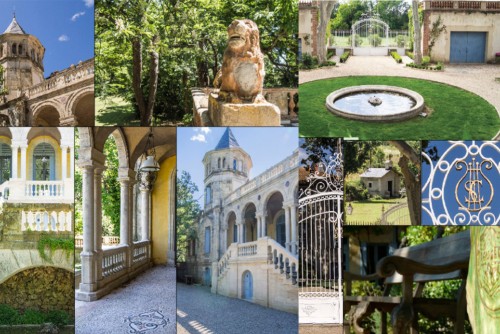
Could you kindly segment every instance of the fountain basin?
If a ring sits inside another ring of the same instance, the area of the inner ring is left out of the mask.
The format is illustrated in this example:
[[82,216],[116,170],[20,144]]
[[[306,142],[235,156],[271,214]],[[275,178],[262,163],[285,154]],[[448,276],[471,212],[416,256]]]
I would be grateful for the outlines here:
[[[326,97],[326,106],[329,111],[337,115],[347,118],[357,120],[377,122],[390,122],[407,120],[420,114],[424,108],[424,100],[421,95],[413,91],[400,87],[381,85],[363,85],[340,89],[333,92]],[[381,103],[373,104],[368,100],[381,100]]]

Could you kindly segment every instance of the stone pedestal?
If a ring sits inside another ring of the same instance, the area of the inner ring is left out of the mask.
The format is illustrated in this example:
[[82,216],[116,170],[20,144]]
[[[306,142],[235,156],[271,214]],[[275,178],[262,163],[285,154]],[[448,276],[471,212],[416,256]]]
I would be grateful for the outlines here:
[[279,108],[273,104],[266,102],[260,103],[237,104],[221,102],[217,100],[217,94],[213,93],[209,97],[209,109],[208,107],[209,116],[214,126],[280,126],[281,122]]

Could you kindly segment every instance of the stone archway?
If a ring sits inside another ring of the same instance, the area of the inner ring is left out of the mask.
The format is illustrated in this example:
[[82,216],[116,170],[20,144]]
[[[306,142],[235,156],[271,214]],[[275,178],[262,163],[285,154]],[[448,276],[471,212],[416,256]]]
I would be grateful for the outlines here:
[[94,95],[93,88],[85,88],[75,93],[74,93],[67,103],[67,111],[71,114],[67,116],[74,116],[74,122],[76,126],[94,126],[95,112],[95,100]]
[[266,221],[266,235],[267,235],[277,241],[278,241],[278,233],[281,232],[286,234],[280,236],[286,237],[287,232],[280,231],[277,225],[273,225],[274,223],[278,224],[278,219],[277,219],[280,214],[284,214],[283,208],[284,198],[283,194],[279,191],[274,191],[268,195],[265,203]]
[[351,42],[351,46],[353,51],[353,55],[372,56],[384,56],[388,55],[389,31],[389,25],[383,21],[376,18],[367,18],[359,20],[352,25]]
[[236,215],[234,211],[232,211],[228,214],[227,223],[227,242],[226,244],[228,248],[232,243],[237,242],[238,242],[238,227],[236,224]]
[[242,217],[243,235],[243,242],[249,242],[257,240],[257,231],[256,206],[252,203],[248,203],[245,207],[243,211]]
[[33,126],[37,126],[54,127],[60,126],[60,113],[56,105],[47,103],[49,104],[44,104],[36,109],[33,114]]

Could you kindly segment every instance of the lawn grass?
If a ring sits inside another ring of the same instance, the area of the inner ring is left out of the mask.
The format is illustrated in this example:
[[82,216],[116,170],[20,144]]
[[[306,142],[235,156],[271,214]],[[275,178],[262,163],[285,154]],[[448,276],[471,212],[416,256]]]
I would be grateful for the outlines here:
[[[299,132],[301,137],[355,137],[365,140],[388,140],[392,139],[407,140],[420,140],[424,139],[443,140],[488,140],[494,137],[500,128],[500,119],[494,107],[485,100],[477,95],[459,88],[435,82],[411,78],[370,76],[355,76],[326,79],[306,83],[299,85],[300,105],[300,125]],[[407,121],[390,123],[366,122],[346,119],[335,115],[328,111],[325,106],[326,97],[334,90],[357,85],[392,85],[413,90],[421,94],[424,98],[426,106],[433,112],[425,118],[417,117]]]
[[120,97],[115,96],[106,98],[96,97],[96,116],[95,125],[98,126],[140,126],[140,120],[136,117],[133,106],[127,101]]
[[353,210],[351,215],[346,215],[346,220],[345,224],[348,225],[361,222],[365,224],[380,224],[380,220],[382,213],[382,206],[384,207],[384,211],[395,205],[406,202],[406,198],[397,198],[395,199],[373,199],[358,201],[352,201],[348,202],[353,206]]

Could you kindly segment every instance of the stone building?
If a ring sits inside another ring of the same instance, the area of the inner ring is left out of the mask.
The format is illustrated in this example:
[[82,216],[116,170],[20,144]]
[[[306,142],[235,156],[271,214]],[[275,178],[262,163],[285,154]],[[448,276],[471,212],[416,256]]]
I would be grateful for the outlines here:
[[[431,56],[433,61],[456,63],[482,63],[495,61],[495,53],[500,52],[500,1],[449,1],[429,0],[424,2],[423,12],[422,41],[423,53]],[[440,23],[439,28],[445,25],[446,29],[433,38],[433,25]],[[432,41],[434,46],[430,48]]]
[[52,73],[48,78],[44,78],[44,68],[43,61],[46,50],[37,37],[26,32],[14,17],[8,27],[0,36],[0,63],[1,67],[0,80],[0,124],[4,126],[8,125],[19,126],[70,126],[81,125],[92,126],[94,122],[94,60],[92,59],[73,65],[66,69]]
[[47,238],[56,239],[60,242],[69,242],[73,238],[74,166],[74,128],[33,128],[21,127],[13,128],[1,127],[0,132],[0,304],[6,304],[19,310],[32,309],[41,311],[64,310],[72,314],[74,309],[74,300],[72,296],[73,285],[74,261],[73,250],[56,249],[51,251],[42,252],[44,242]]
[[299,56],[303,54],[308,54],[314,57],[318,55],[317,45],[318,21],[319,9],[317,1],[309,0],[299,0]]
[[[176,128],[151,128],[133,127],[127,128],[105,127],[83,128],[79,129],[79,140],[78,165],[82,172],[82,197],[83,241],[81,253],[81,272],[77,273],[76,300],[94,301],[155,265],[173,264],[175,257],[175,200]],[[103,245],[102,228],[102,175],[106,165],[106,157],[104,153],[104,145],[112,136],[116,142],[118,157],[118,176],[117,180],[120,184],[120,213],[120,233],[117,244],[111,246]],[[146,169],[149,162],[154,167]]]
[[298,181],[298,150],[282,161],[274,165],[253,179],[248,179],[252,165],[252,159],[238,143],[231,130],[227,128],[216,147],[206,153],[203,159],[205,195],[204,211],[200,218],[197,233],[197,239],[191,241],[187,261],[188,271],[198,282],[211,287],[212,292],[226,296],[244,299],[268,307],[290,312],[296,313],[298,296],[297,283],[298,258],[297,253],[297,212],[296,200]]
[[392,162],[389,160],[385,162],[385,168],[374,168],[370,167],[364,172],[360,175],[360,179],[368,190],[371,195],[378,195],[385,198],[394,197],[399,197],[400,187],[401,182],[400,177],[392,168]]

